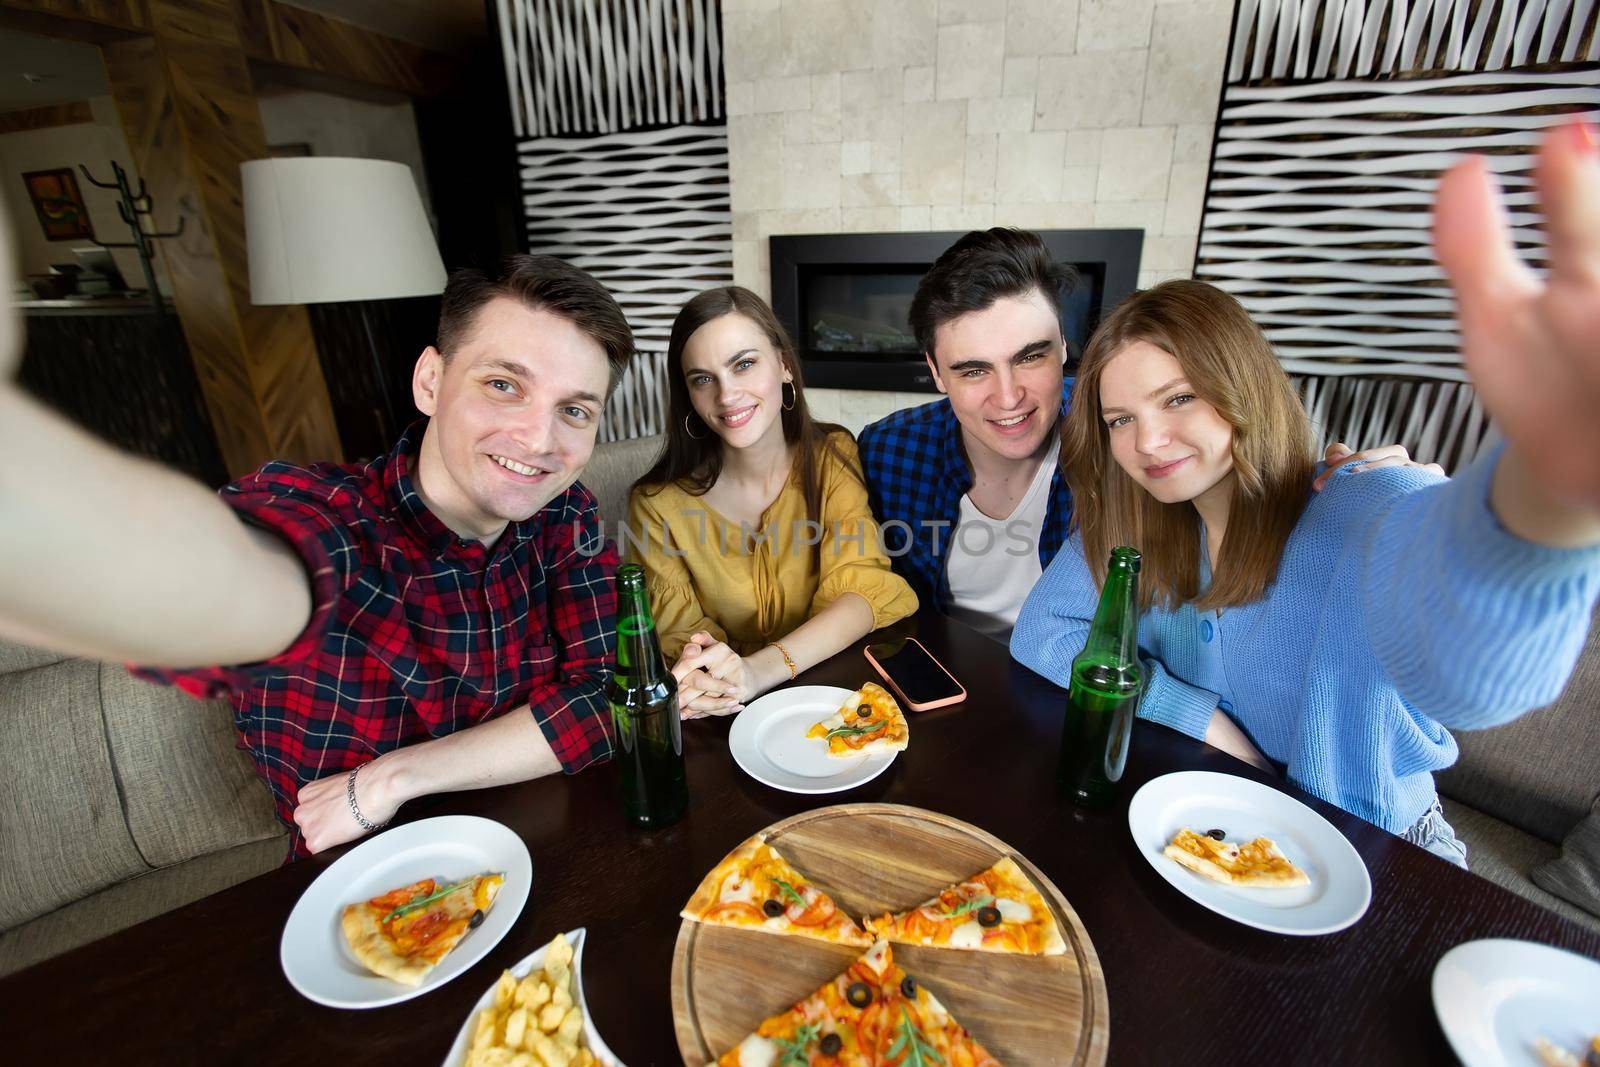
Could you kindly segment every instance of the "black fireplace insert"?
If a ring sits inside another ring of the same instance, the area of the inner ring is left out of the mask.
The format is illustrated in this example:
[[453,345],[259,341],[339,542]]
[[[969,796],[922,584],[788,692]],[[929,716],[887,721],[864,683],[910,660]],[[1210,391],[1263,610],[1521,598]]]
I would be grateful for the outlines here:
[[[933,379],[909,329],[908,314],[917,283],[939,255],[963,234],[956,232],[770,236],[772,308],[796,341],[807,386],[880,390],[936,392]],[[1135,289],[1143,237],[1142,229],[1037,231],[1057,259],[1076,268],[1079,280],[1061,296],[1061,321],[1071,360],[1076,360],[1104,309],[1112,307]]]

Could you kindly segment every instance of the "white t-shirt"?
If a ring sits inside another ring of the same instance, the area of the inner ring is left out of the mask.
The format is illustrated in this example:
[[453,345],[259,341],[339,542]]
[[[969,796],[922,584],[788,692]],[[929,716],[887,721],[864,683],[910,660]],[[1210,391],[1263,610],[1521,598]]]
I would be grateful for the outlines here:
[[950,616],[1006,644],[1024,601],[1042,575],[1038,549],[1050,498],[1049,488],[1057,467],[1057,454],[1051,449],[1010,517],[993,519],[978,509],[967,494],[961,497],[959,523],[948,547],[946,572],[951,595]]

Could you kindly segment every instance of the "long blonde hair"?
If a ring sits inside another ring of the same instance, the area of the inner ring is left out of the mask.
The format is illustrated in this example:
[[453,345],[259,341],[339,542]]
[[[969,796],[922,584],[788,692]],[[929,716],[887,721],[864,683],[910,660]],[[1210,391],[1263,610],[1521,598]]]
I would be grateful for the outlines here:
[[[1305,411],[1263,334],[1236,299],[1206,283],[1175,279],[1131,295],[1107,317],[1090,339],[1076,379],[1070,410],[1062,426],[1063,459],[1087,561],[1098,584],[1103,582],[1110,549],[1127,544],[1142,550],[1141,606],[1175,608],[1189,601],[1202,611],[1242,605],[1262,598],[1277,574],[1283,549],[1308,499],[1314,468],[1311,428]],[[1141,341],[1150,343],[1176,358],[1196,395],[1211,404],[1233,430],[1232,450],[1234,485],[1222,549],[1206,593],[1200,596],[1200,517],[1191,502],[1164,504],[1153,497],[1119,467],[1111,452],[1107,427],[1101,416],[1101,380],[1105,367],[1126,345]]]

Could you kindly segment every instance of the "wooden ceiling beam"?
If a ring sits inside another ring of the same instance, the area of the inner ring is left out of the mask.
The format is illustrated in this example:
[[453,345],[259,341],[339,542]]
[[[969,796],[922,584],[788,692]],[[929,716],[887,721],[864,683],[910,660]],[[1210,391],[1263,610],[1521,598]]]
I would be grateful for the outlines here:
[[[457,66],[456,58],[308,10],[266,0],[229,0],[207,17],[231,16],[244,56],[270,73],[273,81],[372,98],[402,96],[412,98],[437,95],[452,84]],[[0,27],[97,44],[152,33],[150,0],[0,0]]]
[[0,28],[95,44],[149,33],[149,16],[144,0],[0,0]]
[[453,79],[457,61],[449,55],[423,48],[319,13],[266,0],[234,0],[240,11],[240,33],[246,53],[252,60],[314,77],[308,84],[329,84],[328,79],[419,97],[435,96],[449,86]]
[[88,102],[78,101],[65,104],[42,106],[0,112],[0,134],[91,123],[95,120]]

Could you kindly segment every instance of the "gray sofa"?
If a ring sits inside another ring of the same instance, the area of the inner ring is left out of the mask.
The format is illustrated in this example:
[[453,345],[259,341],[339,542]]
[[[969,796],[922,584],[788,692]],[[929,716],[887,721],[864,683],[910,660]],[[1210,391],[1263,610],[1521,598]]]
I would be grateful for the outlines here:
[[[269,793],[247,756],[236,748],[231,709],[221,701],[199,702],[169,689],[133,680],[123,669],[0,643],[0,974],[8,973],[272,869],[286,858],[287,836],[273,817]],[[1600,621],[1599,617],[1575,676],[1558,703],[1503,728],[1460,736],[1462,761],[1439,779],[1447,814],[1468,845],[1471,870],[1574,920],[1600,930],[1600,919],[1534,886],[1529,872],[1559,854],[1563,839],[1589,814],[1600,787]],[[608,536],[625,517],[628,486],[660,454],[660,437],[600,445],[582,480],[597,496]]]
[[1468,869],[1575,921],[1600,931],[1600,917],[1546,892],[1531,880],[1531,872],[1559,856],[1563,843],[1585,819],[1600,819],[1596,804],[1600,788],[1600,612],[1592,619],[1587,644],[1564,693],[1553,705],[1493,730],[1455,733],[1461,752],[1460,761],[1437,778],[1446,816],[1468,848]]
[[275,818],[269,791],[246,754],[237,749],[231,706],[221,701],[197,701],[177,691],[135,680],[124,669],[0,642],[0,974],[8,973],[227,887],[282,864],[287,854],[287,834]]

